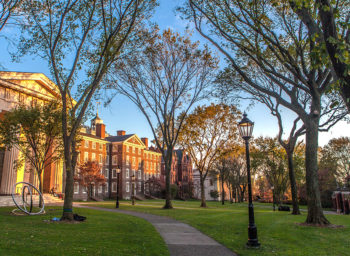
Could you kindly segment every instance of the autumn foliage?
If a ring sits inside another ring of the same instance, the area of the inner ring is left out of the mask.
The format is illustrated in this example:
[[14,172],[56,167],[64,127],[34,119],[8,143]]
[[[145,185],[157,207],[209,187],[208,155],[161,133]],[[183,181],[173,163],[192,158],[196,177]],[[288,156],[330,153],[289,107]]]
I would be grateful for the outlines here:
[[104,175],[101,174],[101,169],[100,165],[96,162],[92,161],[88,161],[83,163],[78,166],[79,169],[77,174],[74,178],[74,180],[78,182],[80,186],[82,186],[88,191],[88,195],[90,199],[92,197],[91,190],[93,186],[97,187],[100,183],[104,184],[106,180],[104,176]]

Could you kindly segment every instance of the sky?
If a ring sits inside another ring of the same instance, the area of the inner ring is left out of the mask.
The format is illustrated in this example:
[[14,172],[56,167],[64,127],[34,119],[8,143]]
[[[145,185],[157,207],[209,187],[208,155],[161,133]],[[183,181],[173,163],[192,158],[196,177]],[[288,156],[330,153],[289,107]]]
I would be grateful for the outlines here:
[[[104,121],[108,133],[115,136],[117,130],[125,130],[127,134],[132,134],[136,133],[139,137],[148,137],[151,141],[154,137],[144,116],[130,100],[123,96],[117,96],[106,108],[102,103],[99,107],[99,115]],[[28,72],[38,72],[43,73],[51,79],[51,75],[47,63],[38,57],[32,56],[21,59],[20,63],[12,63],[8,50],[14,51],[3,38],[0,38],[0,63],[3,67],[0,66],[0,70]],[[239,107],[242,112],[246,111],[249,118],[255,123],[253,137],[264,136],[269,136],[273,137],[277,135],[278,131],[278,127],[276,118],[272,116],[267,108],[260,103],[248,108],[248,102],[242,102]],[[175,8],[183,3],[183,0],[161,0],[159,5],[154,14],[152,21],[158,24],[161,30],[169,28],[179,33],[184,34],[187,27],[192,28],[193,26],[180,18],[175,12]],[[323,146],[332,138],[343,136],[350,136],[350,124],[344,121],[340,122],[328,132],[319,133],[319,145]],[[194,30],[191,39],[194,41],[199,41],[201,45],[206,44],[211,45],[197,33]],[[289,127],[292,121],[293,115],[287,111],[282,112],[286,118],[287,127]],[[225,61],[221,59],[221,67],[225,67]],[[215,51],[215,47],[210,48]],[[10,28],[7,32],[11,32]]]

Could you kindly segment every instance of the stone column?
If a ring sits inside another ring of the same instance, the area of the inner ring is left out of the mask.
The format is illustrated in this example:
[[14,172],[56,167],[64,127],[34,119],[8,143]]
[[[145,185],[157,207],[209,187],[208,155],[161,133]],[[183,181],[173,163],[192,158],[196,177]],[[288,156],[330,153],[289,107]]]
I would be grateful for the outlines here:
[[18,149],[17,149],[13,147],[11,150],[7,150],[5,153],[3,169],[3,174],[1,182],[0,190],[0,194],[6,194],[8,195],[12,193],[14,184],[16,183],[17,177],[17,171],[14,165],[14,161],[17,160],[18,156]]

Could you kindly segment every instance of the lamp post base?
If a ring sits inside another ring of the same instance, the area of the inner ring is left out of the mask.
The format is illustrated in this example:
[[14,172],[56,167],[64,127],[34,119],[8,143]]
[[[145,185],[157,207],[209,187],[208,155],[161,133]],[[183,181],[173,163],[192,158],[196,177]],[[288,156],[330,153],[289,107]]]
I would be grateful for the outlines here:
[[255,225],[251,227],[248,227],[248,242],[246,244],[247,247],[252,248],[258,248],[260,247],[260,243],[258,242],[257,233],[257,229]]

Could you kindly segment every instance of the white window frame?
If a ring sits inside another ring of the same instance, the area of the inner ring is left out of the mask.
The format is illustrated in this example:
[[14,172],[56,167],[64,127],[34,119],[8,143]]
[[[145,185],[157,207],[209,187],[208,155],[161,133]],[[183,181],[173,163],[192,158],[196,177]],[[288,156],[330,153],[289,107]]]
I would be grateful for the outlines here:
[[96,142],[92,142],[92,148],[95,149],[96,149]]
[[106,161],[106,164],[109,164],[109,155],[106,155],[106,159],[105,157]]
[[[78,194],[79,192],[79,184],[80,183],[76,182],[74,184],[74,194]],[[77,187],[77,191],[76,189]]]
[[112,178],[117,178],[117,174],[116,169],[112,169]]
[[126,152],[129,152],[129,146],[126,145]]
[[85,140],[85,148],[89,148],[89,141],[87,140]]
[[113,165],[117,165],[118,162],[117,155],[114,155],[112,159],[113,163]]
[[112,192],[116,192],[117,190],[117,182],[112,182]]
[[104,175],[106,179],[109,179],[109,169],[107,169],[109,168],[105,169],[105,171]]
[[92,161],[96,161],[96,153],[92,153],[91,160]]
[[141,170],[139,170],[138,173],[138,179],[141,179]]
[[103,148],[103,144],[101,143],[99,143],[99,149],[102,150]]
[[85,162],[89,160],[89,153],[88,152],[84,152],[84,160]]
[[130,177],[129,168],[126,168],[126,178],[129,178]]
[[108,193],[108,182],[106,182],[105,185],[105,193]]
[[99,184],[98,187],[98,193],[102,193],[103,189],[102,191],[102,184]]
[[130,186],[129,182],[126,182],[126,192],[130,192]]
[[138,191],[141,192],[141,186],[142,188],[141,182],[138,182]]

